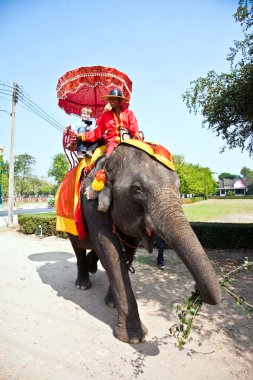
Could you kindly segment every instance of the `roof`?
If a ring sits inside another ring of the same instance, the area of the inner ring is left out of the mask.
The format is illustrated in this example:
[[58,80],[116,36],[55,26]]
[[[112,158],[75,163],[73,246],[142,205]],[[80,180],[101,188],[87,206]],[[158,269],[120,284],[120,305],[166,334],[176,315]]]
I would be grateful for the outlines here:
[[228,178],[219,179],[219,188],[224,189],[247,189],[248,187],[243,179],[239,177],[234,179]]

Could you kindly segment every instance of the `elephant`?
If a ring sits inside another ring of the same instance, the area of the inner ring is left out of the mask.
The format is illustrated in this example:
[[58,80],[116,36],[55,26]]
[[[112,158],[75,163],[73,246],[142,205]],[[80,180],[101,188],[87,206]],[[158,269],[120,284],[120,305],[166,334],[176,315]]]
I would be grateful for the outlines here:
[[[99,259],[106,272],[109,282],[109,290],[105,297],[105,303],[109,306],[117,308],[118,316],[118,321],[113,330],[115,337],[124,342],[131,343],[139,343],[145,341],[147,330],[140,320],[136,299],[132,289],[129,273],[135,252],[140,241],[148,252],[152,253],[154,236],[158,235],[178,254],[196,282],[195,289],[202,298],[204,302],[214,306],[221,301],[221,289],[215,271],[198,239],[185,216],[180,201],[180,181],[177,173],[158,161],[153,156],[131,144],[120,143],[110,156],[103,156],[92,170],[82,181],[80,193],[83,214],[88,235],[83,240],[79,240],[75,235],[68,234],[77,258],[77,278],[75,284],[79,289],[88,289],[91,285],[88,272],[95,273],[97,268],[97,260]],[[91,185],[95,173],[102,168],[106,173],[106,182],[104,188],[100,191],[91,191]],[[86,256],[86,248],[91,250]]]

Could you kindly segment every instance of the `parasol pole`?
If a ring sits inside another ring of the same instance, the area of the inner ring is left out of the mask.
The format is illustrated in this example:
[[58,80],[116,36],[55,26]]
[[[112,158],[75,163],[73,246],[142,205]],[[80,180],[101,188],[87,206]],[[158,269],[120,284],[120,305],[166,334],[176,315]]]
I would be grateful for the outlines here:
[[95,87],[95,119],[97,119],[97,99],[96,86]]

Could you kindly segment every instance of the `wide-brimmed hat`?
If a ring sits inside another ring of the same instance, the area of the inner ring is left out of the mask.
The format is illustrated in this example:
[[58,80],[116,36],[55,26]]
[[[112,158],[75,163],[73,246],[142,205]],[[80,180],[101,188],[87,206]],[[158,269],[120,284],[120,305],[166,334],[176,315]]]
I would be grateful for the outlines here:
[[126,102],[129,102],[129,100],[123,96],[122,92],[118,89],[113,89],[108,93],[110,94],[102,96],[102,98],[104,101],[108,101],[112,98],[119,98]]

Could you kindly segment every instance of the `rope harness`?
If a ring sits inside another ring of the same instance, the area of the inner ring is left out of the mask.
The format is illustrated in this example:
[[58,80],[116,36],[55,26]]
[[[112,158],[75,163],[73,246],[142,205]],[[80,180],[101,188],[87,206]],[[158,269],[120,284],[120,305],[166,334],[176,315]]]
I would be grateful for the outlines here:
[[[124,249],[124,245],[125,245],[131,248],[136,249],[139,247],[131,245],[123,239],[122,238],[118,232],[117,229],[117,228],[113,223],[112,227],[112,231],[114,235],[115,234],[123,247]],[[123,253],[126,265],[130,273],[133,274],[135,273],[135,270],[133,266],[128,259],[123,249]]]

